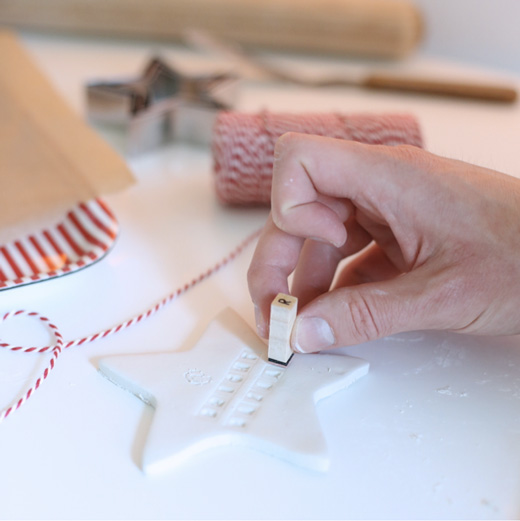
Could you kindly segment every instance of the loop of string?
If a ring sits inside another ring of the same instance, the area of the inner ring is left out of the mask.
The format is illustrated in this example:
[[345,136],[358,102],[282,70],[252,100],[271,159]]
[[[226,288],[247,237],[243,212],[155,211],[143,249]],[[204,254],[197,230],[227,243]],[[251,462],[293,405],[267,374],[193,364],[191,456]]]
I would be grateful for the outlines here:
[[208,278],[233,260],[261,233],[259,229],[249,236],[224,258],[194,279],[172,292],[146,311],[124,322],[105,330],[89,336],[70,341],[64,342],[58,327],[47,318],[34,311],[17,310],[6,313],[1,319],[2,322],[17,317],[24,316],[38,320],[48,328],[55,340],[53,344],[41,347],[34,347],[14,346],[5,342],[0,342],[0,347],[14,352],[46,354],[51,352],[51,357],[49,363],[42,373],[24,394],[20,398],[4,409],[0,411],[0,423],[21,407],[34,393],[48,377],[55,365],[58,358],[64,349],[96,341],[134,325],[153,315],[168,304]]

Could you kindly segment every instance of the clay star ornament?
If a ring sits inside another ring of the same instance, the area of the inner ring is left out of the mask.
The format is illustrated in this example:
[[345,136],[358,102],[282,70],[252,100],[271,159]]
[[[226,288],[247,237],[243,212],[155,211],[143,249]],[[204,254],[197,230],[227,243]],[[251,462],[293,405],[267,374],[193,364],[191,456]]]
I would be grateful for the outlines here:
[[195,346],[189,351],[107,357],[100,360],[99,369],[104,376],[117,385],[129,391],[154,408],[155,412],[142,455],[142,468],[146,474],[157,474],[176,468],[198,454],[219,447],[245,446],[309,469],[324,471],[330,466],[327,449],[316,411],[316,402],[346,388],[368,372],[369,363],[351,356],[328,354],[296,355],[286,368],[267,361],[267,347],[236,312],[226,308],[209,326]]

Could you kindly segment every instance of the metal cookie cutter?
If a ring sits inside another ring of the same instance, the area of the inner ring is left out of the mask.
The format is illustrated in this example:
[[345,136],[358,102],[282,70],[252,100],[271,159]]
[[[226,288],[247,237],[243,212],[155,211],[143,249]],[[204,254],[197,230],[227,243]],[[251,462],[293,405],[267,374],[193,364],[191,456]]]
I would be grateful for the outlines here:
[[140,77],[122,81],[98,81],[88,83],[86,87],[88,120],[93,123],[119,128],[126,132],[125,149],[128,154],[133,155],[153,149],[170,140],[184,140],[205,145],[210,143],[213,124],[218,111],[231,109],[236,95],[237,77],[230,73],[211,73],[192,76],[181,72],[165,63],[161,58],[155,57],[148,63]]

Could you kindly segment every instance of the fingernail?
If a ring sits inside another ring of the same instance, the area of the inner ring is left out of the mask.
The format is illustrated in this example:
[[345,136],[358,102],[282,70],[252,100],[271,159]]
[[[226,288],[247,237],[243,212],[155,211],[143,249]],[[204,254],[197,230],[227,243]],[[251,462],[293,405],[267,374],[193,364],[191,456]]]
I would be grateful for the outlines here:
[[320,351],[332,346],[335,342],[335,338],[334,333],[327,321],[319,317],[299,317],[296,322],[293,333],[294,337],[294,350],[301,353],[310,353]]
[[254,307],[255,319],[256,326],[258,335],[263,338],[267,338],[268,333],[267,332],[267,325],[265,319],[264,321],[263,315],[259,307],[255,305]]

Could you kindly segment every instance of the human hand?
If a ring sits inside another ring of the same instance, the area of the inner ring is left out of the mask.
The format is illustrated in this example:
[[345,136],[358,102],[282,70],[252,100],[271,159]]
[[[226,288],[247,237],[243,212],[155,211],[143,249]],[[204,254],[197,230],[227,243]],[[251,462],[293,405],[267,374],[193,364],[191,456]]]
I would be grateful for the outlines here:
[[[278,292],[289,293],[288,277],[294,271],[291,293],[299,298],[300,311],[292,333],[291,344],[295,352],[307,352],[360,343],[403,331],[433,329],[493,335],[520,333],[520,180],[488,169],[440,157],[409,146],[388,147],[289,133],[279,138],[275,151],[271,214],[259,240],[248,274],[249,288],[255,308],[258,333],[267,338],[270,303]],[[347,263],[341,261],[359,254]]]

